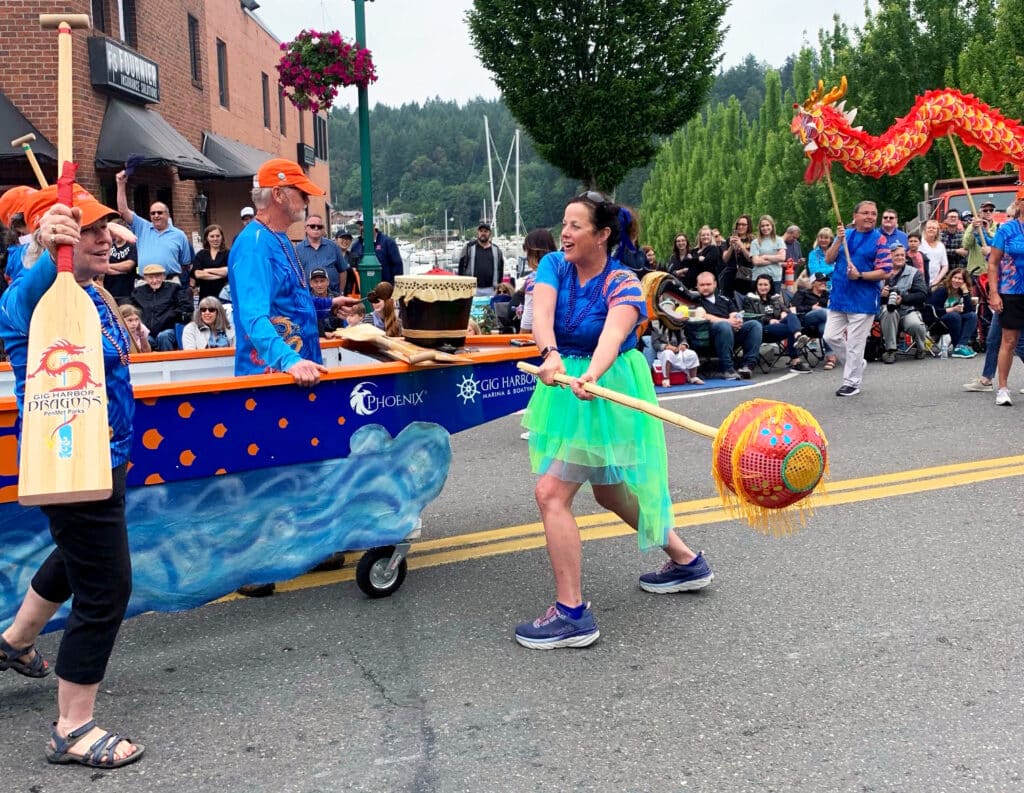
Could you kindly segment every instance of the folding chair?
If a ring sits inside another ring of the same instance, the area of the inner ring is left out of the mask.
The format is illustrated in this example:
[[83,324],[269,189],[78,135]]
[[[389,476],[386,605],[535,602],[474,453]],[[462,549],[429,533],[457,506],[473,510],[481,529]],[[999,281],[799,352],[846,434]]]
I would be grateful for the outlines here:
[[825,359],[825,355],[823,345],[823,341],[816,327],[810,327],[804,326],[802,329],[803,334],[809,338],[810,342],[802,349],[801,354],[811,368],[816,368],[817,365]]
[[784,341],[768,340],[762,342],[759,352],[757,365],[760,371],[765,374],[771,371],[781,358],[785,357],[788,361],[788,356],[783,349]]
[[[948,335],[950,331],[943,321],[939,319],[936,309],[930,304],[926,303],[919,310],[927,330],[925,342],[926,353],[936,358],[940,356],[940,341],[943,335]],[[916,344],[910,334],[900,333],[901,337],[905,340],[906,347],[899,350],[900,354],[912,355],[917,353]]]

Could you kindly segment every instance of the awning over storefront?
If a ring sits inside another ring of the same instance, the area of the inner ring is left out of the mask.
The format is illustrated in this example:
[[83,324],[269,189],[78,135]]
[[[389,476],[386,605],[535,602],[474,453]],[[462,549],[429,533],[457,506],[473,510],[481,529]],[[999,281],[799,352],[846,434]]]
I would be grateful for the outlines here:
[[0,160],[22,158],[26,156],[20,148],[16,149],[7,145],[10,141],[33,132],[37,139],[30,144],[33,152],[40,161],[56,162],[57,156],[56,148],[25,117],[4,94],[0,91],[0,142],[6,145],[0,145]]
[[96,168],[123,168],[128,156],[135,155],[142,157],[140,166],[176,166],[180,179],[199,179],[224,178],[225,171],[197,150],[157,112],[111,98],[108,103],[101,130],[96,155]]
[[210,132],[204,132],[203,149],[203,154],[223,169],[228,179],[251,178],[266,161],[278,156],[229,138],[224,137]]

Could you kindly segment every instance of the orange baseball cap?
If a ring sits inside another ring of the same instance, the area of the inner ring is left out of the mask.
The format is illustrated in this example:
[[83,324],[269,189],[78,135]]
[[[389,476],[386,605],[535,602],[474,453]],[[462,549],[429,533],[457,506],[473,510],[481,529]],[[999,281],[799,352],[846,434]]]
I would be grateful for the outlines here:
[[0,223],[9,227],[14,215],[24,212],[24,207],[26,202],[37,190],[31,187],[23,185],[19,185],[11,188],[3,193],[0,197]]
[[296,162],[281,158],[275,158],[264,163],[257,172],[256,183],[258,187],[267,188],[290,186],[295,187],[308,195],[317,196],[325,196],[325,191],[312,182]]
[[[82,213],[81,224],[83,228],[91,225],[102,219],[120,215],[117,211],[102,204],[79,184],[75,183],[73,187],[72,206],[80,209]],[[57,203],[57,185],[39,190],[26,201],[24,207],[26,223],[33,232],[37,229],[40,221],[45,212]]]

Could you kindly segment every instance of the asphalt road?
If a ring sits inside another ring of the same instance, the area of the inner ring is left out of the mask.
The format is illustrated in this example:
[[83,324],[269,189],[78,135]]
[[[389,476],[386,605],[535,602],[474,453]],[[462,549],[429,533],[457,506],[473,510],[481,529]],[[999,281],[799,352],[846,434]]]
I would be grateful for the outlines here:
[[[655,597],[638,590],[635,576],[661,562],[657,554],[639,554],[634,538],[581,495],[578,514],[586,515],[585,586],[603,635],[589,650],[528,651],[511,640],[513,623],[539,615],[554,596],[517,417],[510,417],[453,437],[454,465],[444,493],[424,514],[424,538],[403,588],[390,599],[367,600],[351,582],[351,569],[299,580],[270,599],[220,602],[188,613],[145,615],[126,623],[97,707],[102,724],[127,731],[148,746],[142,762],[111,773],[47,765],[41,751],[54,709],[55,682],[0,675],[0,781],[10,791],[275,791],[1005,791],[1024,790],[1021,531],[1024,487],[1024,372],[1013,373],[1014,408],[996,408],[992,394],[965,394],[959,386],[980,371],[980,359],[870,364],[862,395],[837,400],[838,372],[755,378],[755,387],[662,402],[666,407],[715,425],[738,403],[757,395],[803,404],[819,419],[830,439],[831,477],[828,496],[804,530],[788,538],[763,537],[703,502],[716,496],[710,474],[710,440],[667,427],[673,492],[686,540],[706,552],[718,578],[701,593]],[[40,642],[52,657],[58,636]]]

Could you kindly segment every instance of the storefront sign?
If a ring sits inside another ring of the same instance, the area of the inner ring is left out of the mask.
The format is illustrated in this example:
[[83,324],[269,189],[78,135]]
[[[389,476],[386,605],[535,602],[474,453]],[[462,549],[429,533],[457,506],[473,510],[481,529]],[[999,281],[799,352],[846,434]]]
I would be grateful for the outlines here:
[[98,36],[89,38],[90,78],[94,87],[139,103],[159,103],[159,72],[157,63],[108,38]]

